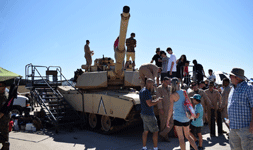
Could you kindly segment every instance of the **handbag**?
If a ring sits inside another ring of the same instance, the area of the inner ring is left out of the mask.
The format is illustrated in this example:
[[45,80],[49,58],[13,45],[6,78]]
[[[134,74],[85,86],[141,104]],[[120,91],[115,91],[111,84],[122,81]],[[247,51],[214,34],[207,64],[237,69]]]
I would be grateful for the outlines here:
[[185,90],[184,93],[185,99],[184,106],[186,113],[187,118],[192,119],[194,119],[196,116],[195,111],[191,102]]

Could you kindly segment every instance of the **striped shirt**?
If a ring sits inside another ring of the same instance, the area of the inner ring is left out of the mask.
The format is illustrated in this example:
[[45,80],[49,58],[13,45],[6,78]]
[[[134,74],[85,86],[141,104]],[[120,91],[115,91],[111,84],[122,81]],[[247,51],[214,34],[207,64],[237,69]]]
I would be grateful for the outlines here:
[[233,86],[229,94],[228,103],[228,112],[230,123],[230,128],[233,129],[238,129],[242,128],[249,127],[250,123],[252,119],[253,98],[253,86],[244,81],[240,83],[234,88]]

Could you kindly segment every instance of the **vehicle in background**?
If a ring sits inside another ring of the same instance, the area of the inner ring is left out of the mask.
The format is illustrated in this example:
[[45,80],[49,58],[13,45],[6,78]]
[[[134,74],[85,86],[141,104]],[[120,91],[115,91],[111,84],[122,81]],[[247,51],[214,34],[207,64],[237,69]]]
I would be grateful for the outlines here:
[[[28,111],[30,112],[31,110],[29,98],[25,97],[27,96],[17,95],[17,99],[16,97],[13,102],[13,107],[11,111],[12,114],[17,114],[21,115],[24,113],[22,112]],[[6,92],[9,93],[9,89],[7,88],[6,87]]]
[[216,82],[215,83],[219,85],[222,85],[222,82],[224,78],[228,78],[229,80],[229,74],[228,74],[225,72],[219,71],[215,71],[215,73],[214,73],[216,77]]

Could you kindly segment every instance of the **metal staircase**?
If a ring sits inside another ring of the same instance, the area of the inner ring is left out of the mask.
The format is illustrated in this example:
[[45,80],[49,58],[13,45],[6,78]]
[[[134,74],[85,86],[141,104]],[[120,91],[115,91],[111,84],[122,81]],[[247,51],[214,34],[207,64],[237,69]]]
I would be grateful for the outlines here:
[[[58,127],[61,126],[67,126],[73,127],[73,125],[71,124],[84,123],[85,119],[78,114],[70,104],[66,101],[62,95],[57,89],[57,88],[60,84],[61,86],[62,78],[65,78],[65,81],[67,81],[65,77],[63,75],[61,71],[61,68],[57,66],[48,66],[50,67],[42,66],[36,66],[31,64],[27,64],[25,69],[26,71],[26,82],[27,80],[26,88],[30,89],[30,92],[33,99],[34,100],[39,104],[41,108],[45,113],[46,117],[44,118],[46,122],[50,123],[55,126],[56,130],[57,133],[58,131]],[[44,70],[45,74],[45,76],[41,75],[41,70]],[[58,78],[60,78],[60,81],[58,81]]]

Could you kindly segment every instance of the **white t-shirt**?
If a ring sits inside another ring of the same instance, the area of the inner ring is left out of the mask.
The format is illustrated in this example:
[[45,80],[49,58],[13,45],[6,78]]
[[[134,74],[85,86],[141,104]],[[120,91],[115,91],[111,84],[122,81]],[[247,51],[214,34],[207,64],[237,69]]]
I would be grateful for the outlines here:
[[212,75],[207,78],[211,81],[214,81],[216,78],[214,74],[212,74]]
[[176,68],[176,56],[173,54],[171,54],[168,64],[168,69],[166,70],[170,71],[172,62],[174,62],[173,69],[172,67],[172,72],[176,72],[177,71]]

